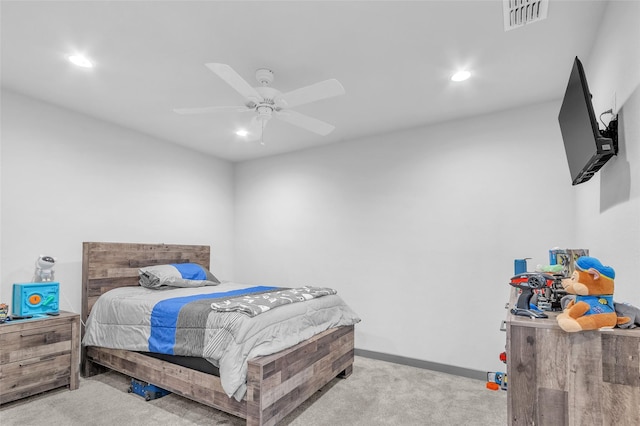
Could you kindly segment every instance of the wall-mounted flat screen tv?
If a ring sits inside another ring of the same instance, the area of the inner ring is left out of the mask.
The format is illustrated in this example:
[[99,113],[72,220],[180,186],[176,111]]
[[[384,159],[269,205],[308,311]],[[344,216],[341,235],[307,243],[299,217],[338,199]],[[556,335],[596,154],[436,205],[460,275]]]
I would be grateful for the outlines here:
[[613,156],[617,154],[617,120],[613,119],[604,131],[600,130],[594,111],[588,86],[583,66],[580,60],[576,57],[571,72],[559,115],[559,122],[573,186],[587,181]]

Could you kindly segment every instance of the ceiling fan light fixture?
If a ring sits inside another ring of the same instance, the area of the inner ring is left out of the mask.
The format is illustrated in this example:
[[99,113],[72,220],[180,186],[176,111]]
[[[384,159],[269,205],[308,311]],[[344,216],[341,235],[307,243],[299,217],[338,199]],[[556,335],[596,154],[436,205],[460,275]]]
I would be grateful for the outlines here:
[[466,70],[462,70],[455,73],[451,76],[451,80],[455,82],[459,82],[467,80],[471,75],[470,71]]
[[241,137],[245,137],[249,135],[249,132],[245,129],[238,129],[235,133],[236,135]]
[[70,55],[68,56],[68,60],[75,65],[84,68],[91,68],[93,67],[93,63],[90,59],[83,55],[79,54],[73,54],[75,55]]

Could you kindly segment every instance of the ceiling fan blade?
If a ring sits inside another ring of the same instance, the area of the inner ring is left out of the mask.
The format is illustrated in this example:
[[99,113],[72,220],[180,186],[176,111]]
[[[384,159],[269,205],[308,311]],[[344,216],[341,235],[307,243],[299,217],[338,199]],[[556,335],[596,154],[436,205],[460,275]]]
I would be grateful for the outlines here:
[[337,79],[330,79],[308,86],[307,86],[282,94],[282,97],[286,103],[286,107],[289,108],[313,102],[319,100],[341,95],[345,94],[345,89]]
[[276,117],[281,120],[294,125],[305,129],[323,136],[327,135],[335,129],[335,126],[314,118],[302,114],[295,111],[287,110],[275,114]]
[[182,108],[173,109],[174,112],[182,115],[199,114],[214,113],[224,111],[236,111],[241,112],[246,111],[250,111],[251,109],[247,107],[231,106],[212,106],[210,107]]
[[229,65],[216,63],[207,63],[206,66],[228,84],[243,96],[244,98],[252,100],[262,100],[262,98],[256,90],[234,70]]

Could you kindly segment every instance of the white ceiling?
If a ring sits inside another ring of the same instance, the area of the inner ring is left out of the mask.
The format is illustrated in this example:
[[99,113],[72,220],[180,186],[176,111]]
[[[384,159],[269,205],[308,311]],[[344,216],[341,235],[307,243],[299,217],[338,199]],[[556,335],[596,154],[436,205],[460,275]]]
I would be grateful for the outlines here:
[[[550,1],[547,20],[504,32],[502,0],[480,1],[40,1],[1,1],[1,71],[2,87],[234,162],[495,111],[562,98],[574,56],[587,59],[606,6],[606,1]],[[297,111],[337,126],[329,136],[320,136],[272,118],[264,132],[264,145],[240,140],[234,133],[237,126],[250,121],[251,113],[224,113],[185,116],[174,113],[173,108],[242,104],[242,97],[203,65],[210,62],[227,63],[253,85],[255,70],[266,66],[276,72],[273,87],[285,92],[331,78],[341,81],[347,94],[297,107]],[[97,65],[90,70],[73,67],[65,57],[72,52],[85,52]],[[451,73],[463,66],[472,70],[472,78],[460,84],[449,81]]]

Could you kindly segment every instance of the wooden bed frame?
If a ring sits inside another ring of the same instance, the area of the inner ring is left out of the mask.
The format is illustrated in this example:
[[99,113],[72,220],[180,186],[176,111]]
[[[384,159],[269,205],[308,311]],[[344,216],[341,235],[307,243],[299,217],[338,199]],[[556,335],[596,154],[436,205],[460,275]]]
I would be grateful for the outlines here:
[[[247,392],[242,402],[228,397],[222,387],[219,377],[204,373],[131,351],[82,346],[81,372],[84,378],[106,371],[105,367],[160,387],[182,396],[231,414],[246,419],[247,425],[274,425],[335,377],[347,378],[351,373],[354,357],[354,326],[330,329],[295,346],[272,355],[255,358],[248,361]],[[196,245],[142,244],[122,243],[85,242],[83,246],[82,287],[82,320],[85,325],[91,309],[100,295],[114,288],[126,286],[138,286],[138,268],[158,264],[194,262],[210,269],[210,246]],[[81,331],[84,337],[84,324]]]

